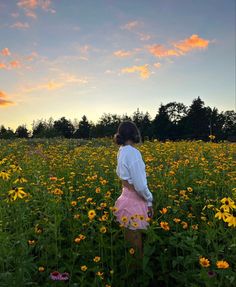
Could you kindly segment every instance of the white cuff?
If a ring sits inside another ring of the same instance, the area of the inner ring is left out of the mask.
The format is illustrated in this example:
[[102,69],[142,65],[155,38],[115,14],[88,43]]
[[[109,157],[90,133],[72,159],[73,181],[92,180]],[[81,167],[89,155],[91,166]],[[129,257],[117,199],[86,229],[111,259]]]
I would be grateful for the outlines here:
[[150,201],[147,202],[148,207],[151,207],[152,206],[152,202]]

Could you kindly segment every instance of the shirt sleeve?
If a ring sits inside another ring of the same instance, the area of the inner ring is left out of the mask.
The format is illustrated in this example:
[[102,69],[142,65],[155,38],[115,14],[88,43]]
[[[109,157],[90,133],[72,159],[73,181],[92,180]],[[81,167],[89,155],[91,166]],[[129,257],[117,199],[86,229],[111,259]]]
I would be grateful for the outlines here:
[[147,201],[148,205],[148,206],[152,206],[153,198],[153,196],[148,187],[147,182],[145,167],[145,165],[142,159],[137,159],[139,160],[135,160],[129,167],[130,175],[134,186],[139,195],[141,196]]

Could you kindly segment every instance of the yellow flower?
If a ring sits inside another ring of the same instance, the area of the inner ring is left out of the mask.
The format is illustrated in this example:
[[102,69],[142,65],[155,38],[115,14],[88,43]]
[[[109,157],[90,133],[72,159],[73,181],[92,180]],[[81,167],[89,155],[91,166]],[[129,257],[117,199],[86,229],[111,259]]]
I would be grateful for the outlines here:
[[42,266],[41,265],[38,269],[39,272],[44,272],[45,270],[46,269]]
[[18,187],[20,188],[15,187],[7,193],[9,194],[9,195],[12,200],[16,200],[18,198],[22,199],[23,198],[27,196],[28,195],[27,193],[23,191],[23,187]]
[[34,245],[35,244],[35,240],[28,240],[28,244],[30,245]]
[[106,233],[107,230],[105,226],[102,226],[100,229],[101,234],[102,233]]
[[210,266],[210,262],[207,258],[203,257],[200,257],[199,260],[200,265],[205,268],[209,267]]
[[78,205],[77,204],[77,202],[75,201],[71,201],[71,205],[74,206]]
[[161,214],[166,214],[168,210],[167,208],[162,208],[160,211]]
[[198,224],[194,225],[192,225],[192,229],[194,230],[198,230]]
[[215,214],[215,218],[218,218],[219,220],[222,219],[225,221],[227,218],[229,214],[230,213],[226,212],[224,208],[220,208],[220,209],[221,210],[217,209],[218,212]]
[[77,236],[74,240],[74,242],[78,244],[79,242],[80,244],[81,239],[78,237]]
[[121,220],[123,223],[127,223],[128,219],[126,216],[123,216],[121,219]]
[[79,219],[80,218],[80,214],[75,214],[74,217],[74,219]]
[[216,262],[216,266],[220,269],[227,269],[229,267],[229,263],[227,261],[221,260]]
[[234,211],[233,214],[229,214],[227,218],[226,217],[225,222],[227,222],[229,227],[230,226],[236,227],[236,211]]
[[130,248],[129,251],[129,252],[132,256],[135,252],[134,248]]
[[183,221],[181,222],[183,229],[187,229],[188,227],[188,223]]
[[63,193],[63,191],[61,189],[57,188],[53,191],[51,192],[55,195],[62,195]]
[[79,234],[79,238],[82,240],[83,240],[87,237],[85,235],[81,234]]
[[88,270],[87,269],[87,267],[88,266],[85,265],[81,266],[81,270],[84,271]]
[[96,193],[100,193],[101,191],[100,187],[97,187],[95,190]]
[[178,218],[174,218],[173,221],[176,223],[178,223],[182,220]]
[[168,222],[162,222],[164,221],[160,222],[160,224],[161,228],[167,231],[171,229],[170,228]]
[[132,222],[131,225],[136,228],[140,225],[136,222]]
[[95,256],[93,260],[95,262],[99,262],[100,261],[100,257],[99,256]]
[[20,183],[24,183],[28,181],[24,178],[20,176],[13,182],[15,184]]
[[96,215],[96,214],[95,210],[91,210],[88,212],[88,216],[91,221]]
[[223,208],[228,212],[231,210],[229,209],[235,209],[236,207],[236,205],[235,205],[233,200],[231,198],[227,197],[226,197],[222,199],[221,198],[221,202],[224,204],[220,207]]
[[105,273],[99,271],[95,273],[97,274],[96,275],[102,278],[103,278],[103,274]]

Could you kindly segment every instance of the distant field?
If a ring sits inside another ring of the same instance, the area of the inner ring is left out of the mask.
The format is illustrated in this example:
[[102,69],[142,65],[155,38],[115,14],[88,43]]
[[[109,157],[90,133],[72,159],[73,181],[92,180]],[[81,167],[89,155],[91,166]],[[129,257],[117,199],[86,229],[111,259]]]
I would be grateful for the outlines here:
[[[153,192],[155,216],[149,228],[145,233],[144,259],[139,272],[132,270],[135,252],[129,244],[124,242],[123,228],[115,222],[112,210],[115,201],[121,191],[121,184],[116,174],[116,158],[118,147],[108,139],[85,141],[58,139],[50,140],[28,140],[0,141],[0,286],[100,286],[147,286],[152,280],[159,286],[184,286],[193,287],[208,286],[212,287],[236,286],[236,147],[234,143],[223,142],[219,143],[196,141],[166,142],[148,141],[136,147],[141,151],[146,166],[149,188]],[[64,273],[63,282],[55,281],[59,278],[53,271]]]

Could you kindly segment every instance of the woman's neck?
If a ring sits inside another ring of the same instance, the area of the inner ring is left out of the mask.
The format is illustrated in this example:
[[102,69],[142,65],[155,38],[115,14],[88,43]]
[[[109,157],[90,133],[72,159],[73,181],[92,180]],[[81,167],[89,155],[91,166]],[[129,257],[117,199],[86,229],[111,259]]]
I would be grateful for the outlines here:
[[125,145],[129,145],[133,146],[134,145],[133,141],[129,140],[125,142],[124,145],[125,147]]

